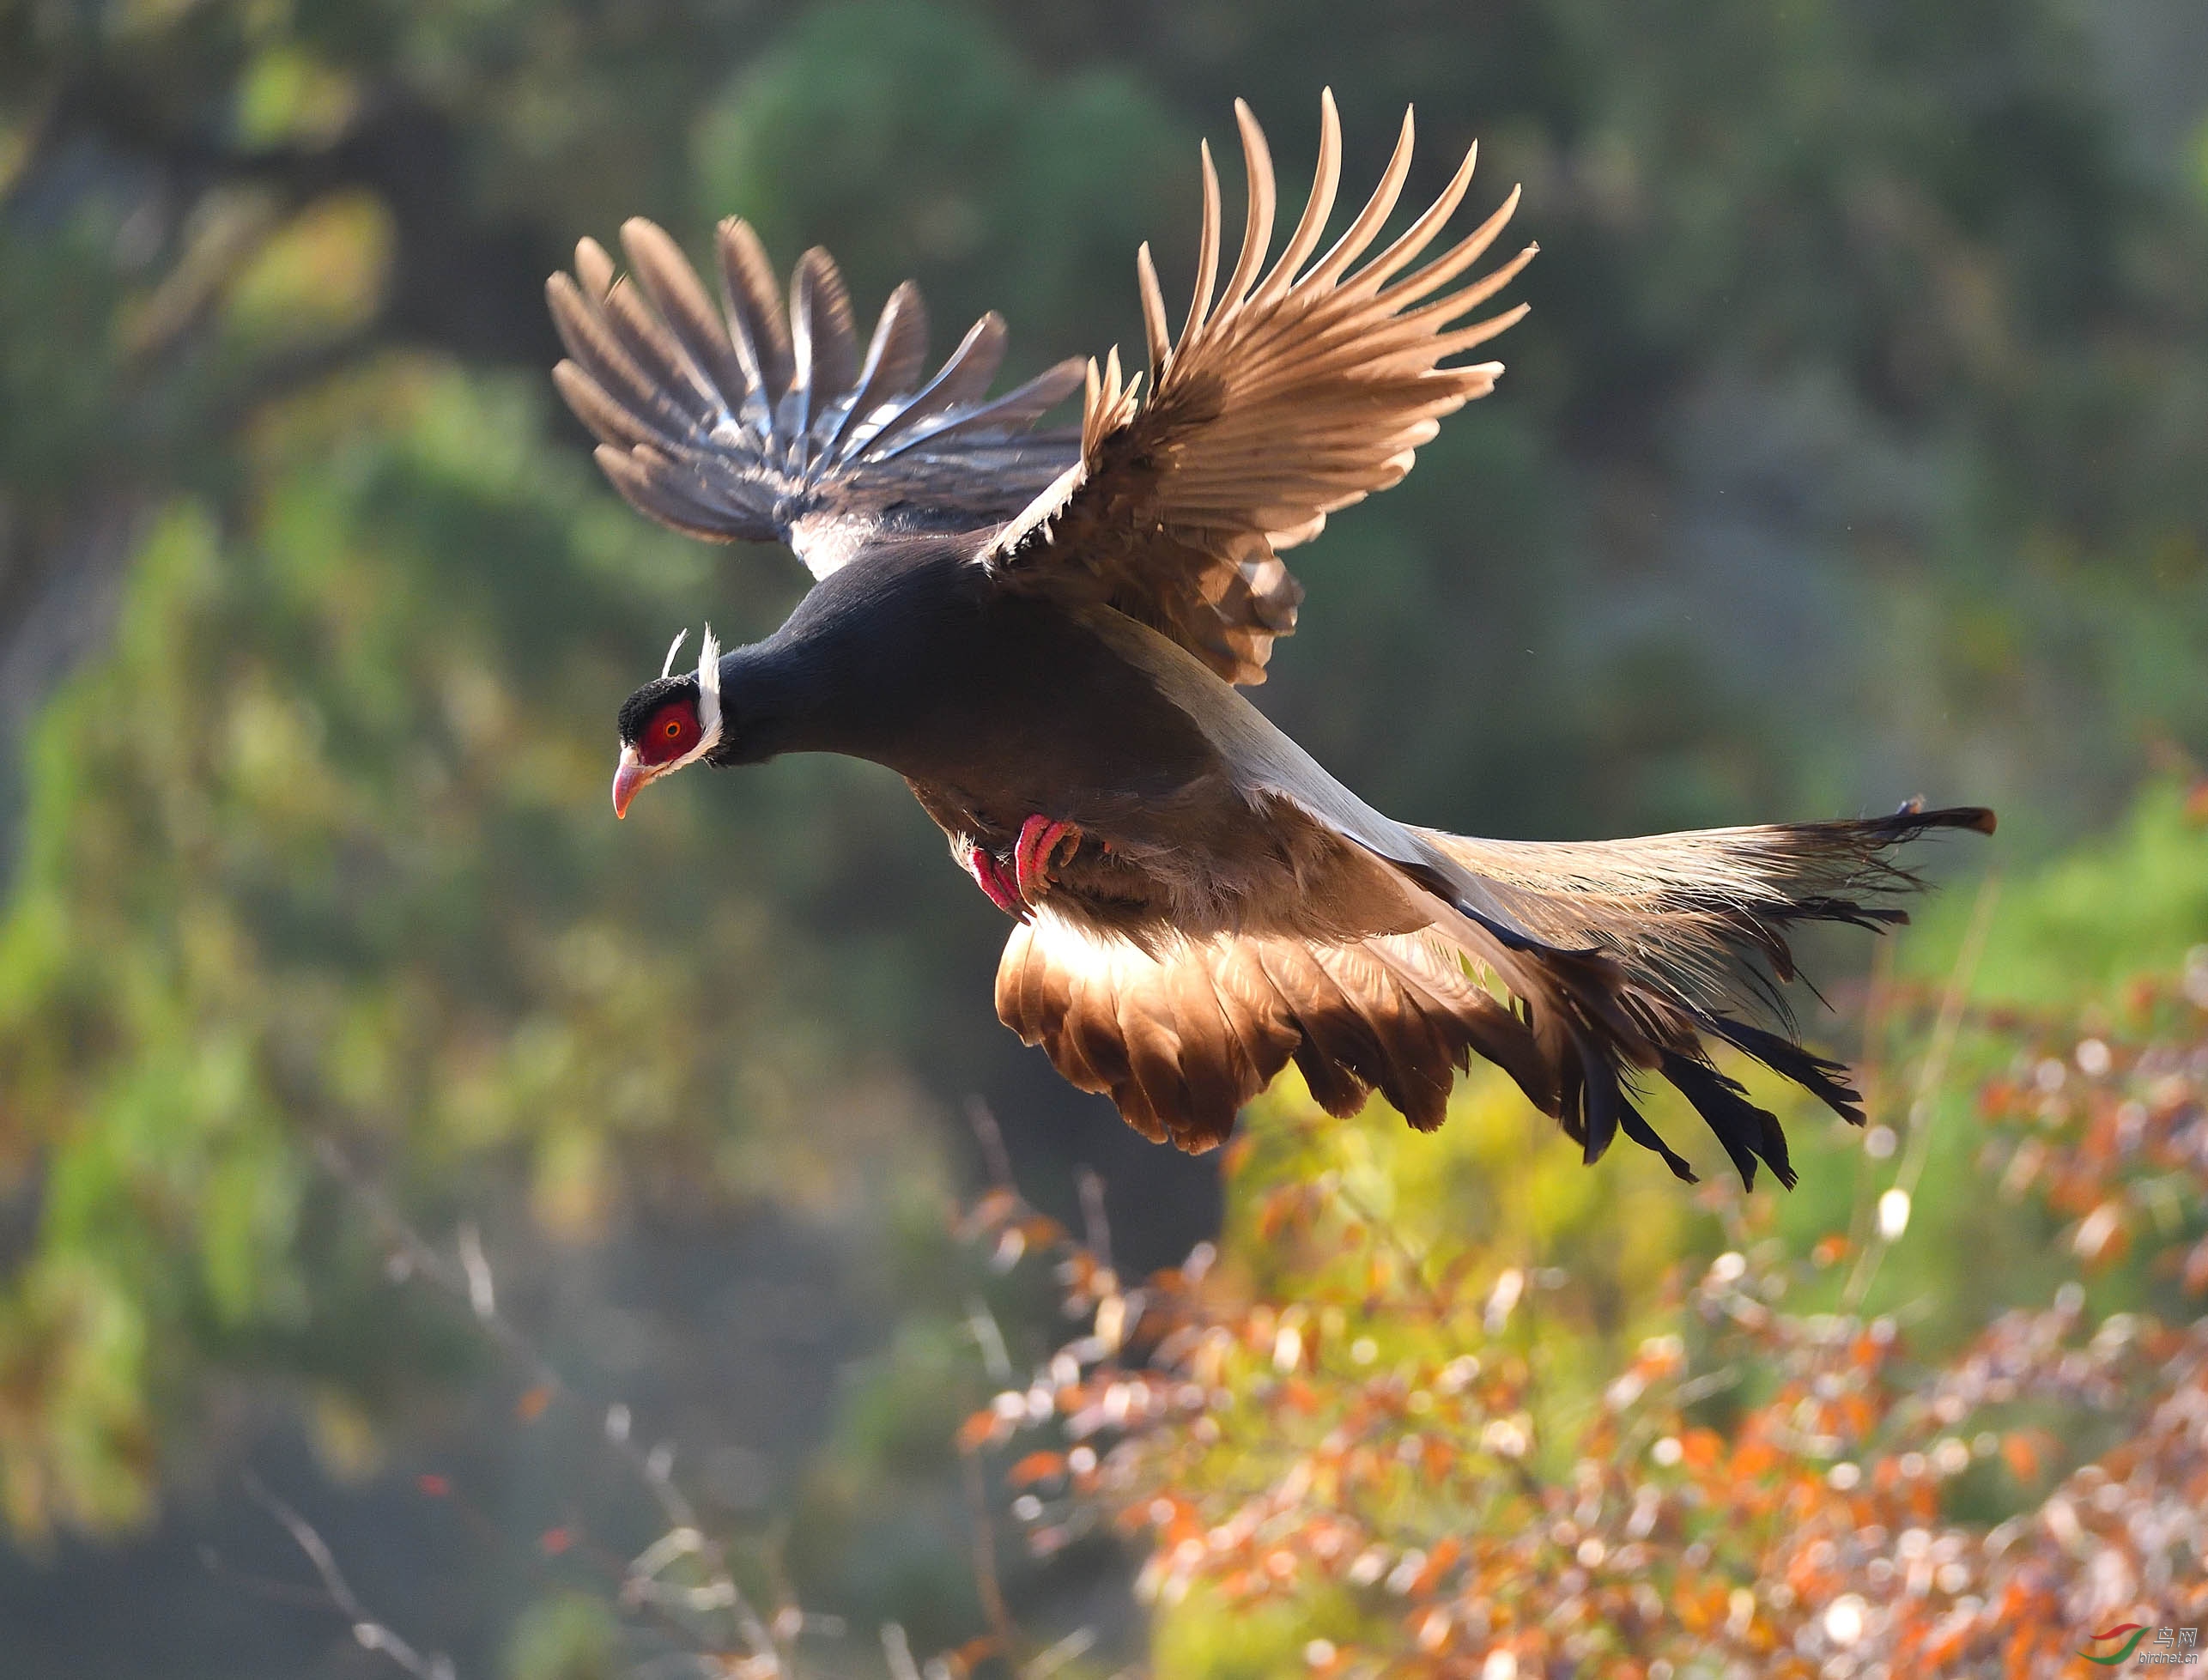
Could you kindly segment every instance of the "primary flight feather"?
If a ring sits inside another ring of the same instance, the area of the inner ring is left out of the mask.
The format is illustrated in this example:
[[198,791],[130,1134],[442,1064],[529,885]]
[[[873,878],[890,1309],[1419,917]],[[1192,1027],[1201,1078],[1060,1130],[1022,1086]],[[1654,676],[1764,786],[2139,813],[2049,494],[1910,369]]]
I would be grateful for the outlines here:
[[[1795,923],[1902,921],[1888,898],[1915,883],[1893,851],[1931,828],[1993,828],[1975,807],[1563,845],[1473,840],[1395,822],[1351,793],[1237,692],[1262,680],[1275,640],[1293,633],[1302,591],[1280,556],[1342,508],[1399,480],[1447,413],[1493,389],[1501,365],[1455,361],[1516,322],[1525,306],[1477,314],[1535,252],[1475,272],[1515,209],[1517,195],[1436,253],[1473,175],[1469,155],[1439,200],[1377,250],[1410,167],[1411,118],[1375,191],[1330,246],[1341,137],[1326,96],[1313,194],[1275,256],[1275,179],[1263,131],[1239,102],[1247,222],[1225,280],[1219,185],[1207,146],[1196,288],[1176,335],[1145,246],[1137,258],[1148,368],[1071,360],[992,399],[1006,330],[992,313],[930,374],[925,307],[910,282],[895,291],[862,351],[843,279],[822,250],[800,258],[785,304],[755,234],[734,219],[719,234],[719,307],[670,237],[642,220],[622,229],[628,277],[589,240],[548,294],[568,355],[555,373],[613,484],[643,513],[694,536],[786,542],[818,581],[773,636],[723,653],[709,635],[695,670],[646,682],[621,708],[616,813],[646,783],[691,762],[740,765],[791,751],[840,751],[900,771],[979,887],[1016,922],[997,977],[1000,1018],[1149,1137],[1205,1150],[1291,1059],[1328,1111],[1347,1116],[1376,1090],[1418,1128],[1439,1125],[1455,1076],[1474,1054],[1500,1065],[1594,1161],[1620,1132],[1693,1176],[1636,1107],[1642,1083],[1665,1079],[1696,1107],[1750,1186],[1759,1161],[1792,1183],[1783,1132],[1710,1058],[1727,1043],[1862,1120],[1846,1070],[1799,1045],[1780,1000]],[[1038,424],[1079,391],[1078,429]]]

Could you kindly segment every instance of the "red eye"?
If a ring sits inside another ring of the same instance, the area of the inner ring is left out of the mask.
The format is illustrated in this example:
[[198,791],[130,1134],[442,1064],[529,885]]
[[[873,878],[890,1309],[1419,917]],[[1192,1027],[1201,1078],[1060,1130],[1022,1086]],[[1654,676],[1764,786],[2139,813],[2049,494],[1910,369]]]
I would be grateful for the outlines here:
[[680,757],[693,749],[701,735],[693,703],[686,699],[671,701],[657,711],[646,724],[637,743],[639,755],[647,765],[664,764]]

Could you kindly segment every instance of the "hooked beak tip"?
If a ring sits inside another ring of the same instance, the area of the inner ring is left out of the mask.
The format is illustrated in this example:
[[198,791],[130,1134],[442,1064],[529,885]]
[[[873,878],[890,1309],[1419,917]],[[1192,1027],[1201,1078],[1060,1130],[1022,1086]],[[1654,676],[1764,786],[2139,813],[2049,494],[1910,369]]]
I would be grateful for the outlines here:
[[617,820],[624,818],[627,810],[637,790],[646,779],[646,773],[634,747],[625,747],[622,753],[612,785],[611,796],[614,811]]

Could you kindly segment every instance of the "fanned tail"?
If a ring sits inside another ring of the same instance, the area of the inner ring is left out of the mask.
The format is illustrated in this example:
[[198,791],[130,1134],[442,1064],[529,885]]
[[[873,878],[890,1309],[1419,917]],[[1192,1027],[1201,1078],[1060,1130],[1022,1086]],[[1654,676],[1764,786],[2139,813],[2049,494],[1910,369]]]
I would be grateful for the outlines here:
[[1839,923],[1878,930],[1908,919],[1890,899],[1922,884],[1891,855],[1897,847],[1937,828],[1993,831],[1994,814],[1980,807],[1926,810],[1912,804],[1887,817],[1708,830],[1603,842],[1503,842],[1419,832],[1449,866],[1422,883],[1447,907],[1442,924],[1510,987],[1553,1075],[1551,1112],[1592,1162],[1620,1132],[1659,1154],[1682,1179],[1694,1174],[1635,1107],[1636,1079],[1658,1076],[1678,1089],[1706,1120],[1750,1186],[1761,1161],[1787,1186],[1796,1180],[1780,1123],[1710,1061],[1708,1040],[1727,1043],[1804,1087],[1852,1124],[1863,1124],[1861,1101],[1845,1068],[1800,1046],[1780,988],[1797,975],[1789,936],[1802,923]]

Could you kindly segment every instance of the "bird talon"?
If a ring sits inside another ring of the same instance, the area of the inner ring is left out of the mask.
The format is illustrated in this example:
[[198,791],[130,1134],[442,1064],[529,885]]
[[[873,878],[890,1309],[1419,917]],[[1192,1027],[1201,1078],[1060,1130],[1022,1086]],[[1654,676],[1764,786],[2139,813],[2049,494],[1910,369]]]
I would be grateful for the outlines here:
[[1022,901],[1017,887],[992,853],[979,843],[968,841],[960,860],[984,892],[998,907],[1024,924],[1033,913]]
[[1027,906],[1037,906],[1052,884],[1050,872],[1070,858],[1081,844],[1083,832],[1075,825],[1034,814],[1026,819],[1014,850],[1015,879],[1019,897]]

